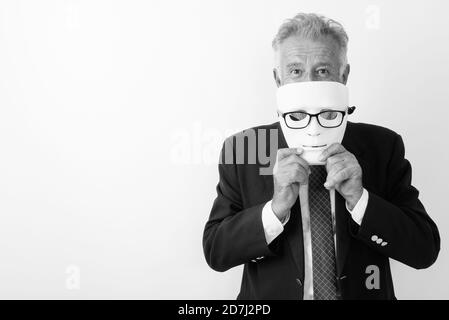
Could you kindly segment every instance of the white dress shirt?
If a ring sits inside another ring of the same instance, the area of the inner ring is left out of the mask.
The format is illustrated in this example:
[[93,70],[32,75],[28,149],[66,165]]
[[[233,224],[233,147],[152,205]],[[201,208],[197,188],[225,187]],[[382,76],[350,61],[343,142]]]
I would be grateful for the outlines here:
[[[290,216],[290,211],[287,215],[284,222],[281,222],[274,213],[271,206],[271,201],[267,202],[262,211],[262,221],[267,244],[269,244],[284,231],[284,226],[288,223]],[[304,256],[305,268],[304,277],[305,275],[304,284],[304,299],[313,299],[312,251],[310,237],[304,237]],[[346,208],[350,213],[353,220],[359,225],[361,225],[366,209],[368,202],[369,193],[365,188],[363,191],[362,196],[352,210],[349,210],[347,201],[346,204]],[[302,215],[303,229],[303,233],[310,235],[310,217]],[[257,259],[263,258],[261,257]]]

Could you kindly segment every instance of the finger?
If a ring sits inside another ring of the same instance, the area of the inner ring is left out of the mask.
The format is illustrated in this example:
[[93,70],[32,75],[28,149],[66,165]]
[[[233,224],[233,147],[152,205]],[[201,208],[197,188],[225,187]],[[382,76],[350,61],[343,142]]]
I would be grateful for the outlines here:
[[340,162],[336,163],[332,166],[329,169],[327,176],[326,181],[330,181],[330,177],[331,178],[338,172],[346,168],[347,167],[345,163],[343,162]]
[[277,174],[281,171],[284,170],[285,166],[286,166],[292,163],[297,163],[298,161],[299,155],[294,154],[290,154],[290,155],[280,160],[281,161],[276,161],[273,170],[273,174]]
[[308,162],[304,159],[302,158],[298,155],[297,154],[293,154],[283,159],[278,163],[283,166],[286,165],[293,163],[297,163],[300,165],[308,172],[310,171]]
[[276,158],[275,164],[273,169],[273,173],[277,173],[279,169],[279,166],[283,160],[289,157],[298,157],[299,154],[302,153],[302,149],[300,148],[281,148],[283,149],[278,149],[277,153]]
[[284,166],[293,163],[297,163],[299,161],[300,157],[299,155],[295,154],[291,154],[283,158],[279,161],[279,164]]
[[350,178],[352,169],[350,168],[345,167],[339,171],[329,177],[328,178],[324,185],[325,188],[329,189],[334,188],[339,184],[344,181]]
[[348,160],[349,156],[348,157],[348,152],[344,152],[342,153],[341,153],[328,157],[326,161],[327,163],[328,164],[332,166],[333,165],[336,163]]
[[287,164],[282,167],[279,171],[278,175],[281,176],[291,176],[291,174],[303,173],[308,176],[309,174],[308,168],[304,168],[302,165],[297,162],[292,162],[294,163]]
[[308,174],[307,170],[297,163],[292,163],[288,165],[283,167],[282,170],[277,173],[276,177],[276,181],[278,181],[279,185],[284,186],[284,187],[297,182],[303,183],[308,180]]
[[292,168],[291,166],[289,173],[288,180],[290,183],[294,183],[307,184],[308,182],[309,172],[306,170],[301,166],[297,164],[295,166],[294,163]]
[[307,167],[302,164],[297,162],[293,162],[295,163],[290,164],[288,168],[285,170],[289,170],[293,169],[293,170],[298,172],[302,172],[307,175],[311,174],[310,173],[310,170],[306,162]]
[[342,153],[329,157],[326,161],[326,169],[328,173],[329,173],[336,164],[342,163],[346,162],[346,153]]
[[346,149],[339,143],[333,143],[327,148],[323,151],[319,160],[320,161],[326,161],[329,157],[346,151]]

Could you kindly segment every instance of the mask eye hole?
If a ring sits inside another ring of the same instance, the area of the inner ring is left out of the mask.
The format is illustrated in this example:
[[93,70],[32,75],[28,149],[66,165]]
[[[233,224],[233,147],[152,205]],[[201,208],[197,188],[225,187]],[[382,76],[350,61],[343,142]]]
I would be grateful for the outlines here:
[[296,113],[292,113],[288,114],[289,119],[293,121],[300,121],[304,120],[307,116],[307,114],[306,113],[298,112],[294,112]]
[[341,112],[337,111],[329,110],[331,111],[325,111],[319,114],[319,121],[320,125],[326,128],[333,128],[337,127],[341,125],[343,120],[343,115]]
[[298,129],[306,127],[309,123],[310,117],[307,113],[301,112],[294,112],[287,114],[285,117],[285,121],[288,127],[292,128],[296,128]]
[[319,114],[320,117],[325,120],[334,120],[338,117],[339,113],[334,111],[327,111]]

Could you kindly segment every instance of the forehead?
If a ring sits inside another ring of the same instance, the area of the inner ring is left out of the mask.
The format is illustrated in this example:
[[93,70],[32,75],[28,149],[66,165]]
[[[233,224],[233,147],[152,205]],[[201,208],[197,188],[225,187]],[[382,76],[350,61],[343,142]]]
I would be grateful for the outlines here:
[[301,36],[295,35],[287,38],[278,46],[277,54],[281,64],[285,65],[289,63],[294,63],[323,62],[331,64],[339,64],[340,49],[336,40],[329,36],[324,36],[317,39],[311,39]]

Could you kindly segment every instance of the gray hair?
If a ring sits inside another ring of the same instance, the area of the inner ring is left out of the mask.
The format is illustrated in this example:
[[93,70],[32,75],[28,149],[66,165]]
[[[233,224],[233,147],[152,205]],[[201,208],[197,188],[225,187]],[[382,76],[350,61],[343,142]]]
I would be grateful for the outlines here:
[[272,42],[272,46],[275,51],[277,51],[279,45],[287,38],[293,35],[299,35],[314,40],[324,36],[331,36],[338,44],[341,50],[340,58],[342,63],[342,69],[347,63],[347,49],[348,37],[342,25],[338,22],[321,15],[319,15],[312,13],[299,13],[291,19],[287,19],[280,27],[275,37]]

